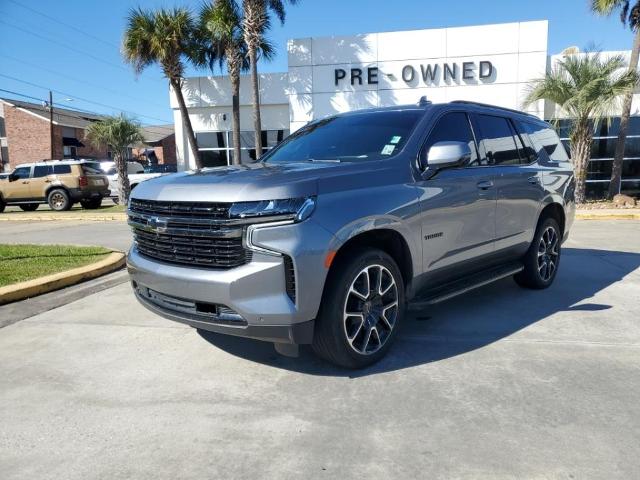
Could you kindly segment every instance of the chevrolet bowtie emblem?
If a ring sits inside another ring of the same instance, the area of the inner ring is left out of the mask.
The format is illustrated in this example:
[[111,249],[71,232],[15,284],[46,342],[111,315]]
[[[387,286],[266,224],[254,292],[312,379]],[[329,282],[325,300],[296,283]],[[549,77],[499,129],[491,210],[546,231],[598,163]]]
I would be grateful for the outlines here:
[[165,220],[158,217],[152,217],[148,219],[148,225],[159,233],[161,233],[166,232],[168,224],[169,223]]

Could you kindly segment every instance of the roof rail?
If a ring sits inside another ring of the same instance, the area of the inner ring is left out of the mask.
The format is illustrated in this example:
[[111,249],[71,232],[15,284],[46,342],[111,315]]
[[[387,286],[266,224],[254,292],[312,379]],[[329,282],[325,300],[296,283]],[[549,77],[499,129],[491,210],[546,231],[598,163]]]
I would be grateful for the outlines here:
[[448,103],[453,103],[473,105],[477,106],[493,108],[523,115],[531,117],[540,120],[538,117],[530,113],[524,112],[518,110],[505,107],[488,104],[479,102],[464,100],[454,100]]
[[434,102],[429,101],[426,95],[425,96],[421,96],[421,97],[418,102],[418,106],[424,107],[432,104]]

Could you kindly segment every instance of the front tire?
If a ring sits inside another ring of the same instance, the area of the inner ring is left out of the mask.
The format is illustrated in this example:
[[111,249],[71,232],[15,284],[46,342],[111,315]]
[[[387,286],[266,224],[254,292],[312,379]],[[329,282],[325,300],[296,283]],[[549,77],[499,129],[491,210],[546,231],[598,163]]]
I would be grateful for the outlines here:
[[48,195],[48,203],[51,209],[55,211],[65,211],[70,209],[72,205],[68,194],[65,190],[61,189],[53,189]]
[[6,204],[2,198],[0,196],[0,213],[4,212],[6,205]]
[[21,209],[26,212],[31,212],[37,210],[40,204],[34,203],[31,204],[27,204],[19,205],[20,209]]
[[561,232],[558,224],[555,219],[549,217],[542,220],[537,227],[531,246],[523,258],[524,270],[514,276],[514,280],[522,287],[534,289],[544,289],[549,287],[553,282],[556,276],[560,262],[561,252]]
[[367,249],[360,253],[346,257],[329,275],[319,314],[316,320],[314,338],[312,346],[317,355],[336,365],[348,368],[363,368],[380,360],[387,352],[394,340],[404,314],[404,282],[400,271],[395,261],[386,253],[377,249]]

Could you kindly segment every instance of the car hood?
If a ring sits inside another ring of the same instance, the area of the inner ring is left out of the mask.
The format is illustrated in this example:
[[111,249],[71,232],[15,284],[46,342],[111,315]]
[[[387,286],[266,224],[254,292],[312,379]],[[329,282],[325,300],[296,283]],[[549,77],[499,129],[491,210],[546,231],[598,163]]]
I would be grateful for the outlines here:
[[168,201],[194,201],[225,202],[248,201],[287,198],[297,198],[318,194],[318,182],[324,178],[353,173],[353,169],[360,167],[354,164],[321,162],[307,162],[280,164],[259,163],[253,164],[203,169],[167,175],[140,183],[132,193],[132,198]]

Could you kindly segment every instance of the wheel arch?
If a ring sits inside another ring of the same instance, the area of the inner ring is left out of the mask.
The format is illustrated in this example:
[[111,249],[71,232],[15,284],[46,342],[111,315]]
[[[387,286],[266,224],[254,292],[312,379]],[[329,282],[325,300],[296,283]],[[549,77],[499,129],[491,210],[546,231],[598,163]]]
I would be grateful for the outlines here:
[[58,190],[56,189],[64,190],[69,196],[71,199],[71,195],[70,192],[68,188],[61,184],[59,185],[51,185],[46,188],[44,197],[45,201],[49,201],[48,200],[49,195],[52,190]]
[[538,224],[548,217],[553,218],[557,221],[561,231],[561,239],[564,235],[566,226],[566,217],[565,212],[563,207],[559,202],[552,201],[543,207],[539,215]]
[[399,232],[392,228],[377,228],[356,233],[351,236],[336,249],[327,276],[328,280],[331,276],[332,272],[354,252],[368,247],[380,249],[392,257],[398,266],[402,275],[405,286],[405,290],[409,290],[414,274],[413,256],[409,244],[404,236]]

